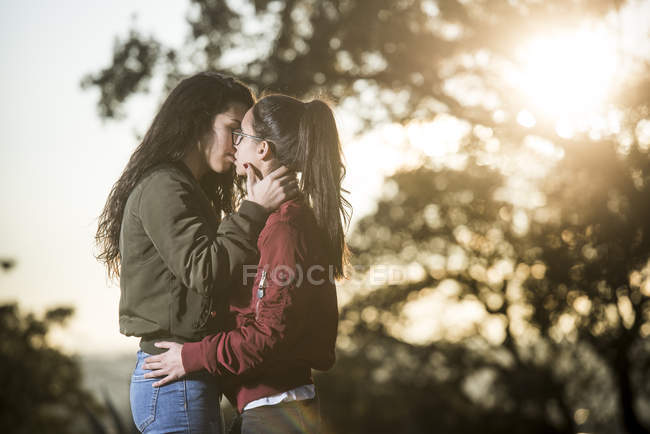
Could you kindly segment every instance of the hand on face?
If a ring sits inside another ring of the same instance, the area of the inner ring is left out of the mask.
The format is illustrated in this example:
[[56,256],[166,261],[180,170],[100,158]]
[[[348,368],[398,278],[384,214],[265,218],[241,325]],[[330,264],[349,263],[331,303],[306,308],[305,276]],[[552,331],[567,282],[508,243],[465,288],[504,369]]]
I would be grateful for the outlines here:
[[283,202],[296,196],[299,192],[298,184],[295,173],[283,166],[271,171],[272,165],[276,164],[269,144],[264,138],[257,136],[253,128],[253,109],[251,108],[244,116],[242,122],[242,131],[249,135],[243,138],[236,147],[236,158],[237,174],[247,176],[247,185],[248,199],[261,205],[269,212],[278,208]]
[[247,181],[248,200],[256,202],[270,212],[278,208],[284,202],[295,197],[299,194],[299,188],[295,173],[291,171],[285,166],[280,167],[269,174],[260,181],[252,165],[248,164],[246,169]]

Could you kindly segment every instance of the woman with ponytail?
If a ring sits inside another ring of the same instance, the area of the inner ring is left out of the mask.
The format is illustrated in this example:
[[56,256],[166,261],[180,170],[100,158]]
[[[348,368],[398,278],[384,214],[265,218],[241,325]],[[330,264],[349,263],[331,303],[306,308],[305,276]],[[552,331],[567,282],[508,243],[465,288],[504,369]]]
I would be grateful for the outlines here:
[[[238,267],[256,257],[256,242],[269,212],[278,207],[297,185],[293,175],[280,176],[289,170],[283,167],[258,183],[252,171],[247,181],[248,198],[234,213],[237,197],[232,168],[234,159],[232,131],[240,129],[242,118],[254,101],[251,91],[240,82],[217,73],[204,72],[185,79],[167,97],[141,143],[134,151],[122,174],[113,187],[100,217],[96,239],[100,249],[99,259],[105,263],[110,277],[119,276],[121,292],[119,307],[120,333],[140,337],[140,350],[131,380],[130,401],[134,422],[140,431],[153,433],[170,432],[205,433],[222,433],[219,403],[220,392],[211,376],[206,373],[195,373],[180,381],[153,388],[154,380],[145,379],[144,358],[164,351],[155,345],[159,341],[195,342],[224,328],[231,279]],[[233,213],[221,221],[222,213]]]
[[338,315],[335,279],[343,277],[347,258],[344,229],[349,220],[350,205],[342,195],[341,183],[345,173],[340,142],[332,109],[320,99],[305,103],[285,95],[269,95],[260,100],[244,115],[241,131],[233,131],[237,173],[244,175],[248,169],[263,179],[282,164],[300,174],[300,197],[285,202],[270,215],[258,239],[260,260],[253,280],[244,272],[244,291],[230,300],[230,311],[236,315],[233,330],[206,337],[201,342],[180,344],[165,342],[156,345],[170,350],[166,353],[148,358],[145,367],[153,370],[146,377],[166,377],[155,383],[161,385],[196,371],[206,370],[219,377],[227,395],[240,412],[243,433],[287,433],[318,432],[320,424],[317,396],[310,369],[327,370],[334,365]]

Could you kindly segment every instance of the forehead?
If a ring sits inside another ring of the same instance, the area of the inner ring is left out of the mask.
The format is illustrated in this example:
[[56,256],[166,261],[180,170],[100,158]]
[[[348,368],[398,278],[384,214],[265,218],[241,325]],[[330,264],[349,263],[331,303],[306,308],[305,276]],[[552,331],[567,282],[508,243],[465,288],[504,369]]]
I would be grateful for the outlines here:
[[240,123],[242,120],[248,108],[248,107],[240,103],[230,104],[226,110],[222,112],[217,114],[215,118],[215,123],[220,122],[233,122]]
[[245,130],[251,132],[253,131],[253,113],[252,106],[251,108],[247,110],[243,118],[242,123],[242,130]]

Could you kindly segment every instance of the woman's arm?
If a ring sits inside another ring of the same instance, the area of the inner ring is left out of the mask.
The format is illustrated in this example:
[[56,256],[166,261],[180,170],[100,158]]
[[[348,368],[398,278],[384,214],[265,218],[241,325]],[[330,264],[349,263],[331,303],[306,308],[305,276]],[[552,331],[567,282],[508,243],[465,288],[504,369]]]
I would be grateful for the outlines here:
[[256,257],[257,239],[270,210],[274,209],[291,196],[293,176],[286,177],[287,169],[282,168],[261,181],[248,185],[257,203],[245,200],[238,211],[225,218],[215,234],[211,223],[203,217],[196,185],[178,170],[170,168],[157,171],[145,180],[137,208],[143,227],[167,266],[183,285],[205,295],[213,288],[215,282],[227,282],[237,267]]
[[213,287],[215,282],[226,282],[236,267],[255,255],[257,237],[268,215],[263,208],[250,202],[244,202],[239,211],[223,221],[218,230],[214,231],[214,223],[205,218],[200,207],[198,187],[179,170],[170,168],[157,171],[144,181],[137,210],[144,229],[167,266],[183,285],[201,294],[207,294]]
[[168,352],[148,358],[143,368],[155,370],[145,376],[149,378],[167,376],[154,385],[159,386],[181,377],[186,373],[205,369],[214,374],[221,375],[241,375],[259,367],[264,362],[272,359],[299,338],[303,330],[309,295],[307,288],[298,288],[295,283],[304,248],[301,244],[296,229],[287,224],[278,222],[271,227],[261,246],[261,255],[260,266],[266,270],[267,276],[254,321],[250,321],[237,329],[208,336],[200,342],[188,343],[183,345],[165,342],[156,345],[162,348],[169,348]]

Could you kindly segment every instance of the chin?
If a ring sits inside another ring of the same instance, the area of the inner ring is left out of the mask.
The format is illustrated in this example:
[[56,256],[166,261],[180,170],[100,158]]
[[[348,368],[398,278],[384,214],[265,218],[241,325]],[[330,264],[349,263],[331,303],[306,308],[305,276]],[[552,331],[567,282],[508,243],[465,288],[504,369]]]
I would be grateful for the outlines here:
[[232,166],[232,162],[223,162],[219,164],[213,164],[210,166],[211,170],[212,170],[217,173],[224,173],[228,171]]

